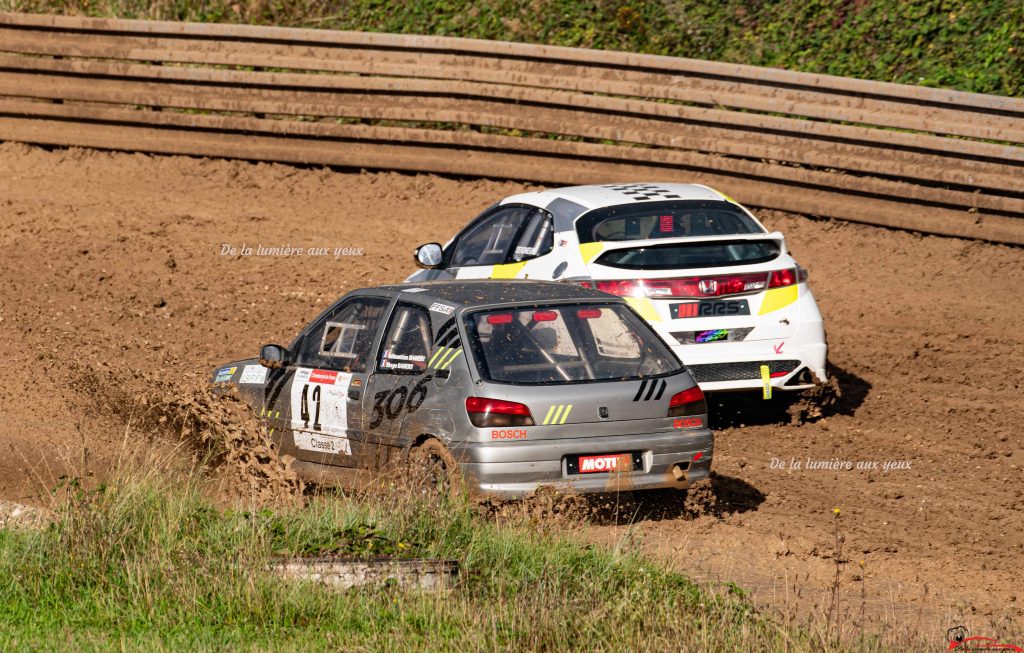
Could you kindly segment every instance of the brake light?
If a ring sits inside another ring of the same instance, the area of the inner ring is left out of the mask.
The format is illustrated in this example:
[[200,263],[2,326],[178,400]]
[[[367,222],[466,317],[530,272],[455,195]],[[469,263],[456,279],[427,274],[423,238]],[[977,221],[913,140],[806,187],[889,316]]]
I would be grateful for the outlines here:
[[660,298],[679,297],[691,298],[713,297],[750,292],[757,292],[768,288],[768,276],[765,272],[751,274],[723,275],[701,277],[692,277],[669,279],[656,279],[597,281],[596,286],[598,290],[621,296]]
[[477,427],[531,426],[535,424],[530,411],[526,405],[515,402],[477,397],[467,397],[466,402],[466,409],[471,423]]
[[693,387],[673,395],[670,401],[668,416],[673,417],[692,415],[703,415],[707,413],[707,406],[704,394],[698,386]]
[[577,317],[581,319],[591,319],[600,318],[602,314],[601,309],[581,309],[576,312]]
[[559,314],[555,311],[535,311],[531,319],[536,322],[551,321],[557,320]]
[[806,269],[799,267],[794,268],[774,271],[770,274],[769,284],[769,288],[783,287],[792,285],[795,283],[802,283],[806,282],[808,275]]
[[498,314],[492,314],[487,316],[487,323],[490,325],[498,325],[507,324],[512,322],[513,316],[511,313],[502,313]]

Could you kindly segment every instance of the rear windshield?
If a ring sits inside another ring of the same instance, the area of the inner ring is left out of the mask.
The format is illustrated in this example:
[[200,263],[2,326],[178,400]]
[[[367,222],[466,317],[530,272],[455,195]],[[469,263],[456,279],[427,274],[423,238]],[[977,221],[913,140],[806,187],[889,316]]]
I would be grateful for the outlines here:
[[596,260],[597,264],[613,267],[634,270],[685,269],[755,264],[770,261],[778,257],[780,253],[779,243],[771,240],[759,241],[738,241],[683,243],[613,250],[605,253]]
[[581,243],[605,241],[617,241],[758,233],[764,233],[757,223],[734,204],[724,201],[692,200],[680,200],[621,205],[596,209],[580,217],[576,223],[577,233]]
[[491,381],[515,384],[549,384],[623,380],[674,373],[682,367],[677,358],[649,327],[629,309],[622,305],[595,304],[554,306],[513,310],[505,309],[471,313],[464,318],[481,375]]

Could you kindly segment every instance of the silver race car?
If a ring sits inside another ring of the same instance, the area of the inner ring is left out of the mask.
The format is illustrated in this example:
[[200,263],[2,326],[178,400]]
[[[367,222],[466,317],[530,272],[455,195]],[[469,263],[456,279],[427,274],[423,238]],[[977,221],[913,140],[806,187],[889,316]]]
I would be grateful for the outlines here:
[[686,487],[709,474],[713,445],[704,395],[674,353],[621,298],[574,285],[531,281],[471,282],[449,281],[364,288],[347,294],[308,325],[289,347],[264,345],[259,359],[241,360],[214,370],[213,384],[234,384],[265,420],[282,454],[295,457],[294,467],[303,479],[352,486],[412,464],[426,464],[452,474],[458,468],[472,488],[501,496],[522,496],[544,485],[558,485],[584,492]]

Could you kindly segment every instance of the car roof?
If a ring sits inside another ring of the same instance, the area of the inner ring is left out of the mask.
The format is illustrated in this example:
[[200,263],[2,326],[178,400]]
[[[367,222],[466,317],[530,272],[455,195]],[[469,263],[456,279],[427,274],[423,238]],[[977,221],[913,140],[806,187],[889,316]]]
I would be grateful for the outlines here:
[[679,200],[706,200],[731,201],[726,196],[704,185],[675,183],[631,183],[574,186],[550,189],[519,194],[505,198],[501,203],[524,203],[544,207],[556,200],[561,199],[575,203],[589,210],[597,208],[650,201]]
[[530,280],[465,280],[461,281],[429,281],[379,286],[381,290],[401,293],[402,300],[428,305],[436,301],[459,307],[471,307],[511,303],[527,304],[541,302],[596,300],[605,303],[611,301],[622,304],[622,299],[577,284]]

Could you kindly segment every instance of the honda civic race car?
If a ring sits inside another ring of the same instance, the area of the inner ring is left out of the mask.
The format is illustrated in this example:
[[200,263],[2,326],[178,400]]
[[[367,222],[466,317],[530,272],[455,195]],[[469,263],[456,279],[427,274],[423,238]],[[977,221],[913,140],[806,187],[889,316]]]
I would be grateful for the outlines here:
[[807,272],[789,255],[783,234],[768,231],[748,210],[719,192],[701,185],[636,183],[561,188],[510,196],[484,211],[443,247],[437,243],[422,244],[414,254],[421,269],[406,280],[415,282],[438,279],[501,279],[516,278],[572,282],[624,297],[684,361],[704,391],[762,389],[768,399],[773,389],[804,390],[824,380],[827,347],[821,315],[807,283]]
[[214,385],[233,384],[262,416],[281,454],[294,457],[293,467],[305,480],[352,485],[421,463],[449,474],[458,469],[473,488],[503,496],[522,496],[542,485],[568,486],[579,492],[673,488],[683,489],[708,476],[714,448],[704,395],[680,361],[622,299],[576,285],[523,281],[488,283],[451,281],[386,286],[350,292],[312,321],[288,347],[264,345],[259,358],[233,362],[214,370]]

